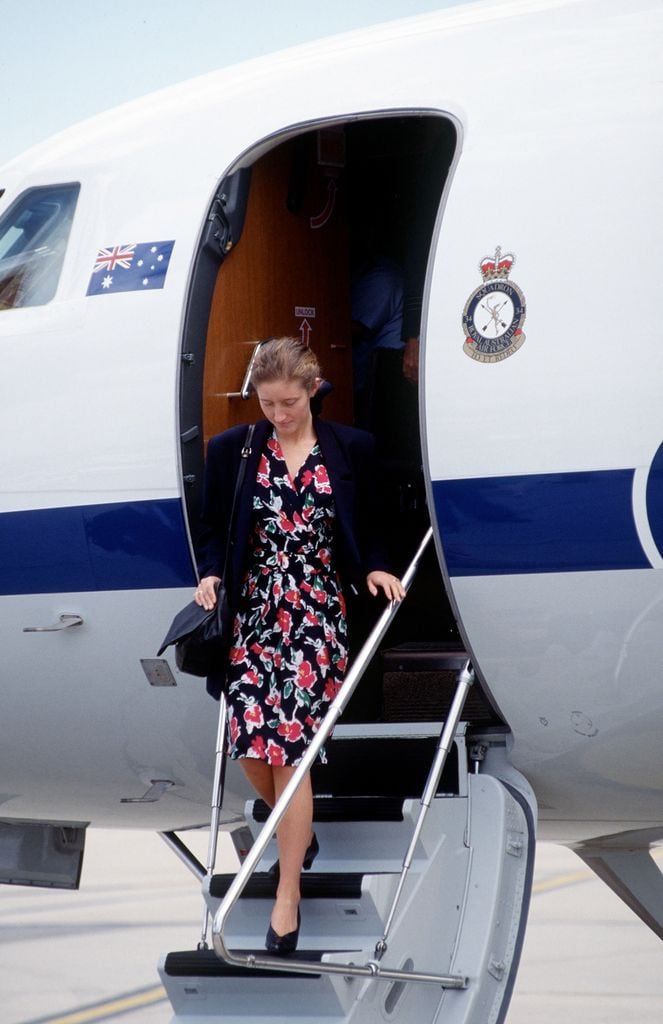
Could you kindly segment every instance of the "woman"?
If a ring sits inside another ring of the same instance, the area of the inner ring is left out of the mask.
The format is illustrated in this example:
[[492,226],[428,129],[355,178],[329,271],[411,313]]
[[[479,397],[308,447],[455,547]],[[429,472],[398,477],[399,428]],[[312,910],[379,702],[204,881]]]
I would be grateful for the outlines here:
[[[240,759],[248,779],[270,808],[283,792],[342,682],[347,658],[347,630],[343,589],[366,585],[373,596],[382,591],[388,600],[401,600],[405,593],[400,581],[388,572],[376,541],[377,516],[373,509],[375,461],[372,436],[349,427],[313,418],[310,403],[322,380],[315,355],[297,339],[283,337],[260,346],[250,378],[265,418],[256,425],[230,546],[230,601],[236,612],[227,676],[227,694],[231,757]],[[295,951],[299,931],[300,872],[303,866],[309,869],[319,848],[312,827],[313,796],[308,775],[298,790],[278,828],[279,882],[266,940],[267,951],[283,955]],[[203,516],[208,532],[201,559],[197,604],[212,609],[225,554],[234,485],[248,429],[244,426],[232,428],[211,439],[208,446]],[[211,694],[219,696],[220,679],[207,681]]]

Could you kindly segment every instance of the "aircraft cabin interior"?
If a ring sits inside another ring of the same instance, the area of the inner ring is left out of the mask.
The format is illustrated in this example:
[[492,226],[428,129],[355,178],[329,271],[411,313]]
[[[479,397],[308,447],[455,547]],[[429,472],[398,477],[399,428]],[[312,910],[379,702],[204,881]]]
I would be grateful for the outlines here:
[[[375,366],[358,363],[357,324],[353,324],[352,293],[364,269],[382,260],[401,270],[407,334],[418,337],[425,275],[440,201],[456,146],[456,126],[443,116],[421,115],[377,117],[323,125],[268,142],[246,155],[220,185],[201,240],[186,316],[181,374],[182,461],[190,528],[194,537],[200,509],[204,446],[209,437],[233,425],[253,422],[261,417],[257,399],[247,393],[248,368],[256,343],[287,334],[306,338],[321,362],[325,396],[316,402],[322,416],[369,429],[376,435],[379,458],[375,483],[379,489],[393,570],[404,573],[429,525],[419,424],[418,387],[408,381],[375,381]],[[433,545],[429,543],[410,592],[344,714],[344,721],[442,721],[453,695],[456,671],[444,672],[444,655],[463,649]],[[368,597],[355,601],[349,613],[351,653],[356,654],[379,613],[379,605]],[[504,723],[476,684],[465,708],[466,719],[483,727]],[[370,377],[373,392],[367,404],[357,377]],[[196,425],[203,422],[204,439]]]

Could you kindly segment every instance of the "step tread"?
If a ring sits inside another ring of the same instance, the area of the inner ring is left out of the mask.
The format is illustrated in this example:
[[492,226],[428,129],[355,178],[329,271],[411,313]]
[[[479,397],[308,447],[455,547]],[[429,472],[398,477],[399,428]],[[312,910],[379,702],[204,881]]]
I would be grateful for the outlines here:
[[[362,881],[364,876],[362,872],[331,872],[327,873],[303,872],[301,878],[301,899],[360,899],[362,892]],[[254,899],[275,898],[278,879],[277,873],[267,872],[255,872],[242,893],[242,899]],[[210,882],[209,891],[212,897],[221,898],[225,895],[236,876],[226,873],[214,875]]]

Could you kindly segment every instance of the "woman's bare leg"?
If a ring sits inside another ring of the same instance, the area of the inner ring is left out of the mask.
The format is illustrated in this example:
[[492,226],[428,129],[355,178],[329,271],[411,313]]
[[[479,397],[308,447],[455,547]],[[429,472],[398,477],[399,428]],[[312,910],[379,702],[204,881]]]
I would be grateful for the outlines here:
[[[279,936],[295,930],[297,926],[297,913],[300,897],[300,877],[304,856],[312,838],[312,820],[313,802],[310,775],[307,775],[299,787],[277,830],[277,838],[279,853],[279,881],[276,900],[271,917],[271,925]],[[251,758],[242,758],[241,763],[246,776],[261,798],[272,808],[287,785],[294,771],[291,767],[268,765],[265,761]]]
[[271,808],[275,805],[275,794],[273,772],[272,766],[263,760],[251,758],[243,757],[240,762],[247,778],[263,801]]
[[[279,853],[279,881],[276,898],[271,917],[271,924],[277,935],[284,935],[297,929],[297,914],[300,897],[300,876],[304,857],[312,837],[313,798],[310,777],[308,773],[298,789],[277,830],[277,838]],[[277,801],[289,782],[295,769],[291,767],[273,766],[274,794]]]

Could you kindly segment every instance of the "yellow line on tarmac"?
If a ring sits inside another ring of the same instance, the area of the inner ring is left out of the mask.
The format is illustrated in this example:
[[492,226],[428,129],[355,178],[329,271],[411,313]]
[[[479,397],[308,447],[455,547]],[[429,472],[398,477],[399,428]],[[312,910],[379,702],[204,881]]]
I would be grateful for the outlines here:
[[591,870],[580,870],[576,872],[572,872],[560,875],[534,883],[532,887],[532,895],[555,890],[567,886],[598,878]]
[[161,985],[126,996],[123,996],[57,1017],[47,1019],[43,1018],[34,1024],[90,1024],[90,1022],[104,1021],[131,1010],[154,1004],[166,999],[166,991]]
[[[575,871],[545,879],[534,883],[532,887],[532,894],[534,895],[555,890],[567,886],[591,880],[601,880],[594,872],[589,869]],[[655,849],[650,850],[652,858],[657,861],[663,859],[663,848]]]

